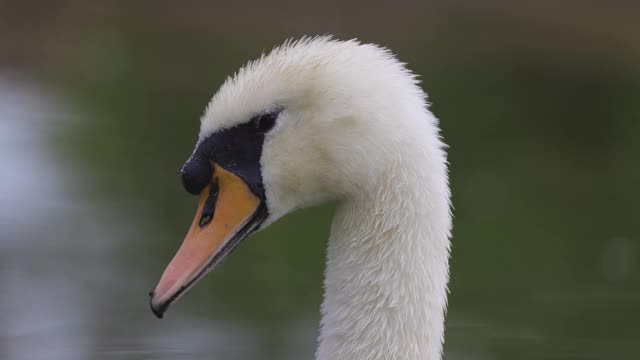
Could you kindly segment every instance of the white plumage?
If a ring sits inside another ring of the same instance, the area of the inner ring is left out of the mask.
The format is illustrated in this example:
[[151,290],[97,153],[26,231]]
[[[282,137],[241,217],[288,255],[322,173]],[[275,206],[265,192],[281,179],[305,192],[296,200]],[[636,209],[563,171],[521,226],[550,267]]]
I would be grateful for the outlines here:
[[441,359],[447,291],[451,220],[445,146],[439,136],[438,122],[428,109],[425,95],[413,74],[386,49],[356,41],[337,41],[325,36],[288,42],[244,67],[224,83],[212,100],[202,118],[200,138],[245,121],[253,115],[275,107],[283,109],[273,130],[266,135],[261,161],[269,215],[262,228],[293,210],[326,201],[336,201],[337,205],[328,246],[324,301],[317,359],[324,360]]

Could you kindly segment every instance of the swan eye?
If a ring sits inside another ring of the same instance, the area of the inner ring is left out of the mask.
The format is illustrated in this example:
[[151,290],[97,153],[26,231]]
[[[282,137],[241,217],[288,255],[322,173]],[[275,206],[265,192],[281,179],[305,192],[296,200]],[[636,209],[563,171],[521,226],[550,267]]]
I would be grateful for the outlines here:
[[275,124],[278,116],[278,112],[269,112],[261,114],[255,116],[252,120],[254,124],[257,131],[261,133],[265,133],[269,131]]

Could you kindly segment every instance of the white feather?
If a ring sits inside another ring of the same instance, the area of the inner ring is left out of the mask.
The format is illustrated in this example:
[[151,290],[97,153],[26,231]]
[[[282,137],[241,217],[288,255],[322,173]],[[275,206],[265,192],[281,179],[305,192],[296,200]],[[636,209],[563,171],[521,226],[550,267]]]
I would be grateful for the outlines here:
[[261,160],[269,217],[263,227],[295,209],[331,200],[338,203],[329,239],[321,329],[317,360],[441,359],[447,292],[451,221],[450,204],[445,146],[440,139],[437,119],[429,111],[425,95],[414,76],[390,51],[375,45],[317,37],[286,43],[244,67],[225,82],[213,98],[202,118],[200,138],[249,120],[255,114],[277,106],[283,109],[274,128],[267,134]]

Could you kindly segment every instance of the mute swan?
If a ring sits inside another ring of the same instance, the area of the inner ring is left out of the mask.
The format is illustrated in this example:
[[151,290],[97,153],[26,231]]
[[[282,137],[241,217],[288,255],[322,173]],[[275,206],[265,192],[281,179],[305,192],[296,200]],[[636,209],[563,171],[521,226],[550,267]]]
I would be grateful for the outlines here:
[[321,327],[316,358],[322,360],[441,359],[447,291],[451,220],[445,146],[439,136],[438,121],[428,109],[425,95],[413,74],[388,50],[375,45],[317,37],[286,43],[242,68],[225,82],[213,97],[201,119],[199,139],[192,155],[182,169],[182,182],[188,192],[200,195],[197,213],[183,243],[151,293],[150,305],[155,315],[161,318],[169,305],[230,254],[243,239],[293,210],[328,201],[337,203],[328,245]]

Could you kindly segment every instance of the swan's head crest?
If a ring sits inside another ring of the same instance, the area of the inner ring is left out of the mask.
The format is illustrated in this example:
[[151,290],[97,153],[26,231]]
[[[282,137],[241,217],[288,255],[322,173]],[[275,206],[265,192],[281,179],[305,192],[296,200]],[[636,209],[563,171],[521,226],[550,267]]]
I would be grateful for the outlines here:
[[392,144],[403,141],[405,122],[415,119],[425,123],[425,114],[407,114],[415,109],[427,111],[425,97],[414,75],[388,50],[377,45],[363,44],[356,40],[340,41],[324,36],[287,42],[241,68],[234,76],[228,78],[211,100],[201,120],[200,142],[209,136],[245,123],[263,113],[277,113],[277,120],[273,128],[266,134],[260,161],[269,212],[265,225],[294,209],[344,195],[361,188],[363,183],[375,175],[376,161],[382,161],[394,151]]

